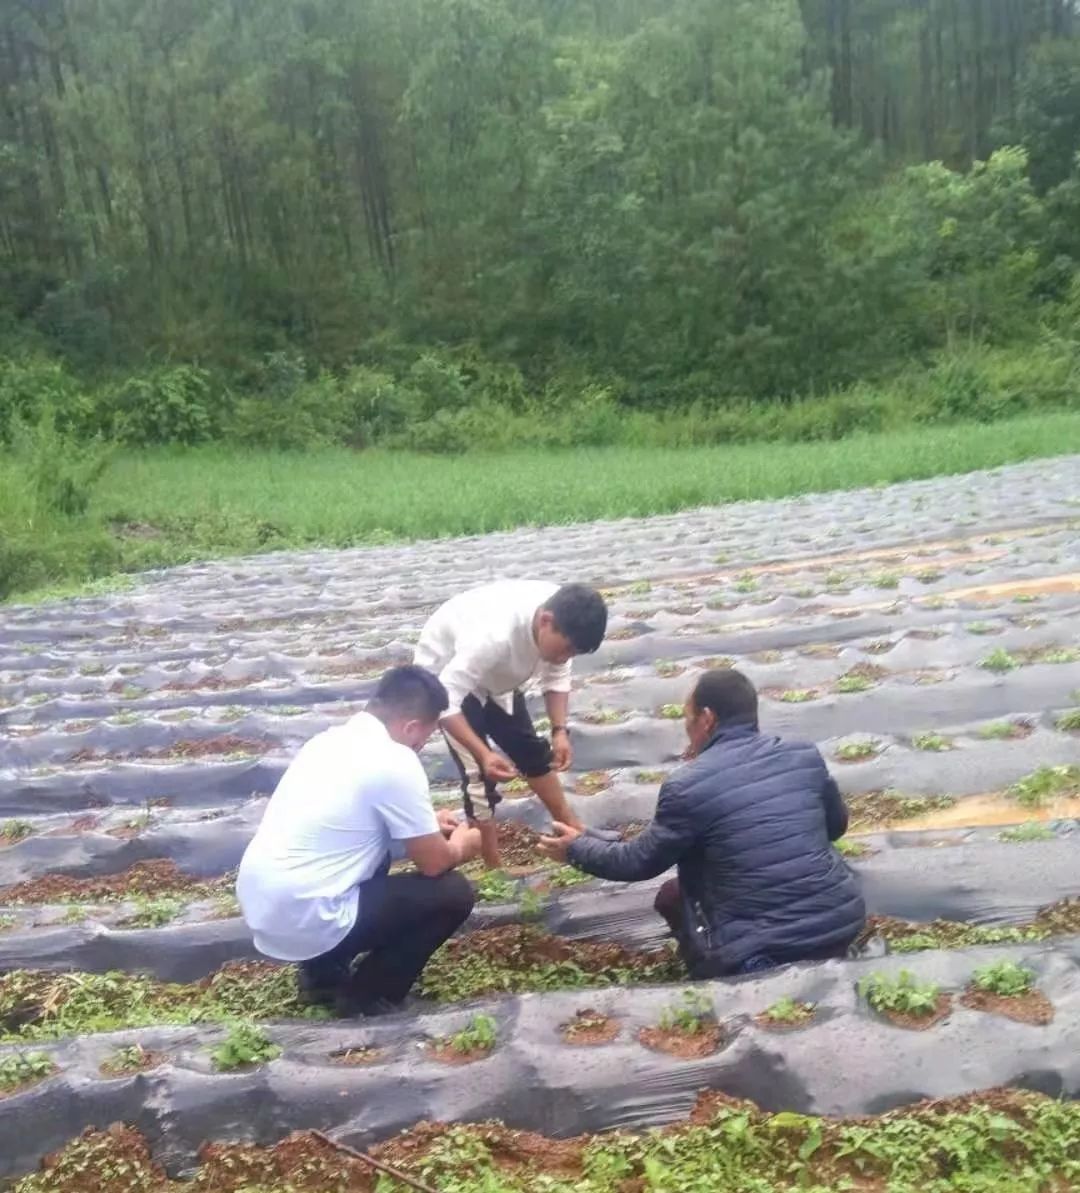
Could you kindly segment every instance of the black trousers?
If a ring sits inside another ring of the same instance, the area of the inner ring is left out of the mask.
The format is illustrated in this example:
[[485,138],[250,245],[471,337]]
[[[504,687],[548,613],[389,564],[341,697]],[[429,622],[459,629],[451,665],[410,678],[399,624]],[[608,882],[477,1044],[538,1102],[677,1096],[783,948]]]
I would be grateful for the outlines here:
[[[521,692],[515,692],[511,714],[490,699],[483,703],[471,694],[462,702],[462,712],[474,733],[487,743],[493,742],[503,751],[526,779],[540,777],[550,772],[553,756],[550,741],[537,734]],[[461,783],[464,813],[472,821],[482,809],[477,810],[470,787],[469,761],[464,749],[443,730],[445,741],[458,770]],[[496,784],[481,775],[488,808],[491,813],[502,799]]]
[[[401,1003],[433,953],[460,927],[472,911],[475,895],[469,880],[454,870],[433,878],[414,873],[377,875],[360,886],[360,913],[356,925],[334,949],[300,964],[301,983],[309,995],[358,1012],[380,1003]],[[351,964],[360,953],[367,954],[352,972]]]

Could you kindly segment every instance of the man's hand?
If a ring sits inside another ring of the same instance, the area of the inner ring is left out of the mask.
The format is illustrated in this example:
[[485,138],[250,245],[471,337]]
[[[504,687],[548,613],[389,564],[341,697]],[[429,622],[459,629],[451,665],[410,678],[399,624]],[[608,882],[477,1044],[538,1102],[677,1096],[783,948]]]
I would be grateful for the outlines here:
[[466,863],[479,856],[481,850],[481,833],[479,829],[465,822],[460,822],[452,831],[449,838],[449,844],[457,853],[457,866]]
[[539,850],[548,857],[560,863],[566,863],[568,849],[579,837],[583,835],[583,831],[556,821],[553,825],[554,836],[541,836],[539,843]]
[[515,779],[518,774],[517,770],[509,760],[496,752],[492,751],[477,760],[482,777],[496,783]]
[[573,754],[569,733],[564,729],[554,731],[552,738],[553,757],[552,764],[555,771],[566,772],[572,764]]
[[444,837],[449,838],[459,823],[458,819],[454,813],[448,809],[440,809],[436,811],[436,819],[440,830]]

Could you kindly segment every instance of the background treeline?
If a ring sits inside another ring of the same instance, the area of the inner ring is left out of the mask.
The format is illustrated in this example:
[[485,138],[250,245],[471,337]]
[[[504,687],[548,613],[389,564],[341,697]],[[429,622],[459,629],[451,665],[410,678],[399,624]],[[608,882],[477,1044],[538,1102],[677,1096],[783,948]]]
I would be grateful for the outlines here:
[[448,452],[521,444],[815,439],[918,421],[991,420],[1031,408],[1080,404],[1080,14],[1061,0],[306,0],[9,0],[0,11],[0,437],[37,452],[50,434],[144,444],[219,439],[266,446],[379,443]]

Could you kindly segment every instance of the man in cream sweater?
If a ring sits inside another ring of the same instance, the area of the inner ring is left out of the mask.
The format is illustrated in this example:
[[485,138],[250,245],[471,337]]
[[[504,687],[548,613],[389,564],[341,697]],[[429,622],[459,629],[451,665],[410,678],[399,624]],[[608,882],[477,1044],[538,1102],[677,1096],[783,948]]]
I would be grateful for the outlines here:
[[[413,660],[439,676],[449,695],[449,705],[440,722],[461,775],[466,815],[482,824],[485,860],[491,865],[499,864],[491,814],[500,798],[495,785],[522,775],[556,822],[582,827],[569,806],[558,774],[571,766],[572,751],[567,721],[572,657],[598,650],[607,627],[607,608],[600,594],[586,585],[571,584],[561,587],[549,582],[516,580],[491,583],[456,595],[437,610],[424,627]],[[550,740],[538,735],[526,707],[523,688],[532,681],[539,684],[551,724]],[[475,762],[484,798],[475,800],[469,786],[468,758]]]

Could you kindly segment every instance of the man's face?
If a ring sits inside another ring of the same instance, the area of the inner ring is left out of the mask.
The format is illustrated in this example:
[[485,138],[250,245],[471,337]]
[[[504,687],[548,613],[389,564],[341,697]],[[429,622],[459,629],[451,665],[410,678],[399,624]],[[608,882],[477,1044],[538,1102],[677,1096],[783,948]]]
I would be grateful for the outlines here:
[[545,610],[540,615],[537,625],[536,639],[538,651],[543,661],[551,665],[560,666],[571,660],[577,653],[571,641],[556,627],[553,616],[550,612]]
[[409,748],[418,753],[429,739],[437,727],[438,720],[427,721],[414,719],[400,719],[390,722],[387,726],[387,730],[392,740]]
[[698,710],[692,695],[687,700],[684,707],[684,725],[688,741],[687,757],[695,757],[702,750],[716,728],[716,716],[710,709]]

